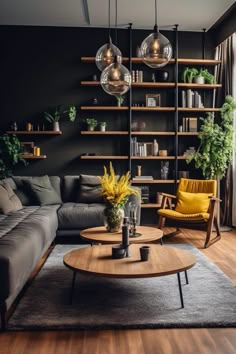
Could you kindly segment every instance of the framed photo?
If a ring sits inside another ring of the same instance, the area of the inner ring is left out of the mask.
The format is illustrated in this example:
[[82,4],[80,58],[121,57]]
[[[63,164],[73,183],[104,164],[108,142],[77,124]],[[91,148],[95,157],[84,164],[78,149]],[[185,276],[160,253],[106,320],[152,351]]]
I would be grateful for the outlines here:
[[21,142],[23,151],[23,154],[28,154],[28,155],[32,154],[33,155],[34,142]]
[[160,107],[161,104],[160,99],[160,94],[146,94],[146,106],[149,107]]

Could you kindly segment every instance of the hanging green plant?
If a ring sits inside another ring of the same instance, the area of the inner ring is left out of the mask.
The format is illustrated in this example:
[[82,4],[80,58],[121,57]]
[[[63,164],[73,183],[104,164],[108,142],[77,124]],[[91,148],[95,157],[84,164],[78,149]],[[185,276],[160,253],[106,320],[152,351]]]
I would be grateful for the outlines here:
[[221,119],[220,125],[214,122],[214,117],[212,113],[208,113],[206,118],[200,118],[203,123],[201,126],[198,137],[200,140],[200,145],[195,153],[187,158],[187,164],[194,160],[195,167],[201,169],[204,177],[208,179],[222,179],[226,172],[227,168],[232,161],[233,145],[233,136],[234,132],[233,125],[233,114],[236,107],[236,103],[232,96],[226,96],[225,101],[220,111]]
[[13,173],[14,167],[20,162],[24,162],[22,163],[26,164],[26,162],[22,157],[22,145],[16,135],[11,135],[5,134],[1,136],[0,137],[0,179],[5,178],[11,176]]

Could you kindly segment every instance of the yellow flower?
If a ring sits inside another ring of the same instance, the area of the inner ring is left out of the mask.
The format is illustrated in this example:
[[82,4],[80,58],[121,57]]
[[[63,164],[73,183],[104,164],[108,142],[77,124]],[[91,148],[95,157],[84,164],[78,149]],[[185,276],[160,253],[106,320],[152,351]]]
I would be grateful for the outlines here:
[[106,202],[112,205],[121,206],[125,204],[127,200],[129,195],[133,194],[138,195],[139,191],[131,187],[130,178],[130,174],[129,170],[125,175],[123,175],[119,178],[116,177],[114,169],[110,161],[109,170],[109,174],[105,165],[104,167],[104,174],[102,177],[98,177],[101,183],[101,193]]

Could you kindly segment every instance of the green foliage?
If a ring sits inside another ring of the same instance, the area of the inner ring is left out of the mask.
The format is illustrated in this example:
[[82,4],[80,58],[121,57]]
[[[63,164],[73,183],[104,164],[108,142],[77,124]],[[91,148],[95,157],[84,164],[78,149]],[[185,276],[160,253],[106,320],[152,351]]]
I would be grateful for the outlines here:
[[44,112],[44,118],[51,123],[55,122],[59,122],[60,118],[65,115],[67,114],[70,121],[73,122],[75,121],[77,113],[77,109],[76,106],[72,105],[67,105],[66,107],[62,105],[61,106],[57,106],[49,112]]
[[225,101],[220,111],[221,119],[220,125],[214,122],[214,118],[212,113],[208,113],[206,119],[200,118],[203,122],[198,137],[200,140],[200,144],[197,151],[187,159],[187,163],[194,161],[196,168],[202,169],[203,176],[208,179],[222,179],[226,172],[227,167],[232,162],[233,144],[233,137],[234,133],[233,124],[233,113],[236,108],[236,103],[231,96],[226,96]]
[[11,135],[5,134],[0,137],[0,178],[5,178],[11,176],[13,172],[14,167],[20,162],[22,162],[26,164],[25,160],[22,157],[22,147],[21,143],[17,137],[16,135]]
[[85,118],[84,121],[88,126],[96,128],[95,127],[97,126],[98,122],[96,119],[92,118]]
[[195,77],[200,76],[204,77],[205,81],[205,83],[212,84],[216,83],[215,82],[215,78],[214,75],[210,73],[207,69],[202,69],[202,68],[199,70],[195,68],[192,68],[186,67],[182,75],[182,78],[185,83],[192,83],[194,78]]

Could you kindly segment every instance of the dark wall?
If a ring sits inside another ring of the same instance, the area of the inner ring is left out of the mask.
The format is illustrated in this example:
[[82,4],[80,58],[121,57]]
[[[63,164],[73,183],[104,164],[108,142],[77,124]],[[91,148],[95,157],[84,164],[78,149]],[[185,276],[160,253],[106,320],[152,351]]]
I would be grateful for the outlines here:
[[[2,133],[7,130],[11,121],[17,121],[18,129],[23,130],[29,121],[35,126],[47,125],[43,117],[43,112],[49,108],[61,104],[72,103],[78,105],[88,104],[93,97],[97,97],[100,104],[115,104],[115,98],[108,95],[99,88],[81,87],[79,81],[91,78],[94,73],[99,74],[94,64],[81,63],[80,56],[94,56],[99,47],[107,41],[107,30],[103,29],[39,27],[29,27],[1,26],[0,31],[1,54],[0,58],[1,82],[0,129]],[[94,112],[79,112],[77,121],[73,124],[64,119],[60,123],[63,134],[59,136],[38,136],[19,137],[23,141],[33,141],[41,147],[41,152],[47,155],[47,159],[29,162],[28,166],[18,168],[14,174],[35,175],[43,174],[56,175],[90,173],[101,174],[104,162],[81,161],[79,157],[81,153],[99,151],[100,154],[115,154],[118,148],[122,154],[127,154],[127,141],[120,137],[86,137],[80,135],[81,123],[84,117],[94,115]],[[202,33],[179,32],[179,57],[202,58]],[[127,114],[110,112],[96,114],[96,118],[109,121],[110,128],[126,129]],[[118,30],[118,44],[124,56],[129,56],[129,33],[127,29]],[[135,49],[150,32],[135,29],[132,33],[133,41],[133,56],[135,56]],[[206,58],[214,58],[213,45],[207,36],[206,45]],[[126,161],[114,162],[117,167],[119,173],[127,169],[128,165]],[[166,34],[174,44],[175,35],[173,30]]]

